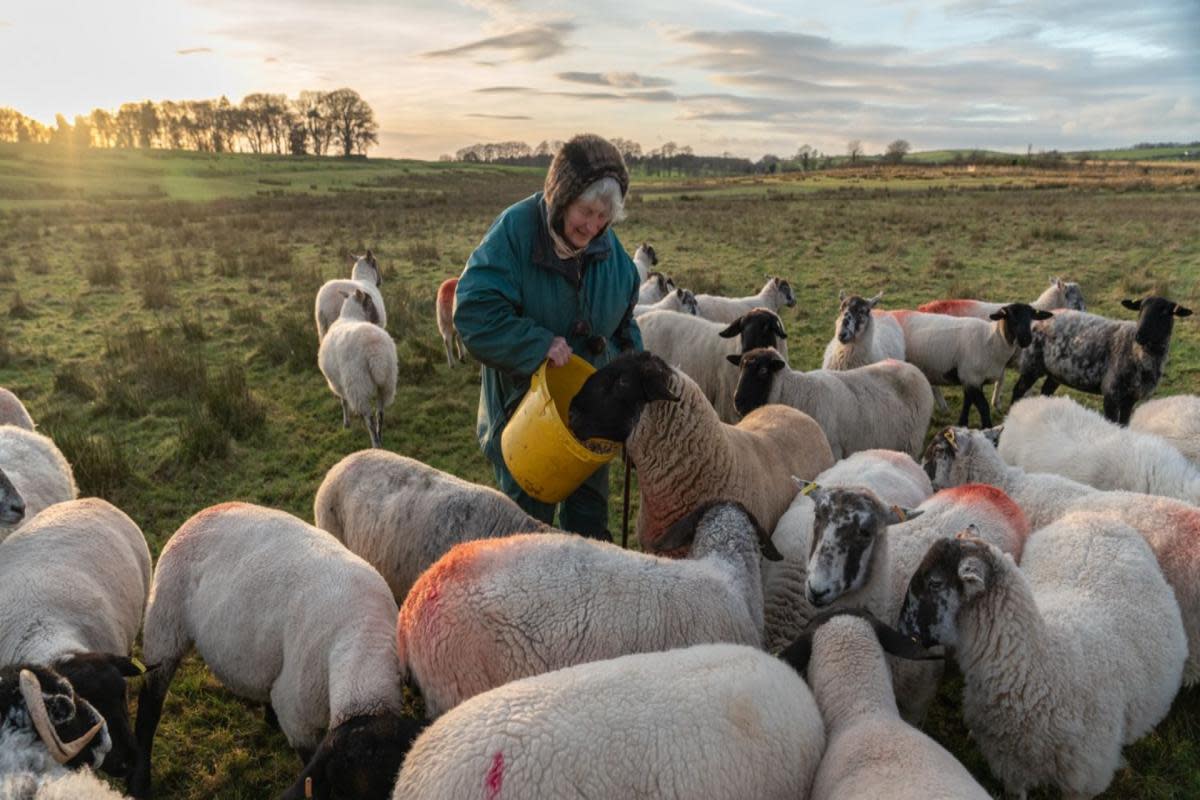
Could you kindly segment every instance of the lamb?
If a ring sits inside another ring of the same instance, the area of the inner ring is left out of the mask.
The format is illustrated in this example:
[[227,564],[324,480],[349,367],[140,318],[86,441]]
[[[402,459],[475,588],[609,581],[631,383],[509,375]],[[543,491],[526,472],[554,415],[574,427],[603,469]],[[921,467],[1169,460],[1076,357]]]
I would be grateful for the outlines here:
[[1120,491],[1100,491],[1071,479],[1047,473],[1028,473],[1019,467],[1005,464],[995,446],[1000,429],[982,432],[959,428],[948,428],[936,435],[926,451],[924,464],[936,487],[943,488],[973,481],[985,482],[1003,489],[1023,510],[1032,528],[1039,529],[1074,511],[1093,511],[1107,513],[1138,531],[1154,551],[1167,581],[1175,591],[1188,639],[1189,653],[1184,672],[1184,685],[1200,683],[1200,553],[1194,545],[1200,538],[1200,509],[1188,503],[1170,498]]
[[[437,292],[435,308],[437,326],[444,344],[448,365],[452,369],[455,365],[455,356],[459,362],[464,360],[464,345],[454,325],[453,314],[456,304],[456,289],[458,282],[458,278],[448,278],[440,285]],[[452,344],[455,350],[452,356]]]
[[663,311],[646,314],[637,319],[645,349],[681,370],[695,381],[713,406],[722,422],[735,423],[740,416],[734,406],[734,394],[737,384],[737,374],[724,364],[726,356],[738,354],[757,347],[776,347],[784,359],[787,355],[786,334],[778,315],[766,309],[753,309],[728,326],[696,317]]
[[1142,300],[1122,300],[1123,307],[1140,312],[1137,322],[1111,320],[1097,315],[1074,311],[1064,311],[1050,321],[1034,326],[1031,346],[1021,355],[1018,365],[1020,375],[1012,396],[1014,405],[1042,375],[1046,376],[1041,389],[1042,395],[1051,395],[1060,384],[1085,392],[1103,395],[1104,414],[1110,421],[1128,425],[1133,406],[1153,393],[1161,377],[1168,353],[1174,318],[1191,316],[1191,310],[1163,297],[1152,296]]
[[904,333],[905,343],[905,360],[919,367],[933,385],[962,385],[964,396],[958,425],[967,426],[970,408],[973,404],[979,412],[983,427],[991,427],[990,407],[981,390],[985,383],[1001,379],[1006,365],[1018,348],[1027,348],[1032,340],[1031,326],[1034,320],[1046,320],[1054,315],[1050,312],[1035,309],[1025,303],[1012,303],[989,315],[991,323],[968,317],[954,317],[905,311],[893,312]]
[[396,602],[381,575],[330,535],[284,512],[244,503],[227,503],[204,509],[186,521],[164,546],[157,566],[143,633],[144,658],[152,665],[140,694],[136,731],[141,753],[129,787],[135,798],[149,796],[152,743],[172,678],[192,644],[215,675],[236,695],[269,704],[285,737],[308,765],[287,796],[302,797],[305,779],[313,778],[318,796],[386,798],[416,722],[401,717],[400,665],[395,646]]
[[368,321],[382,328],[387,324],[386,310],[381,292],[381,272],[371,250],[367,250],[364,256],[352,256],[354,262],[351,279],[329,280],[321,286],[316,297],[314,313],[318,331],[319,340],[323,339],[331,325],[339,316],[342,308],[344,293],[349,294],[360,289],[372,299],[372,304],[368,309]]
[[419,577],[401,608],[397,634],[400,655],[421,690],[428,714],[435,717],[473,696],[512,680],[589,661],[711,642],[728,642],[760,646],[763,622],[759,548],[770,558],[777,557],[765,532],[745,509],[734,502],[702,505],[673,526],[658,540],[662,549],[691,548],[687,559],[678,560],[624,550],[614,545],[567,534],[518,535],[459,544]]
[[722,423],[694,381],[649,352],[620,356],[588,378],[569,406],[569,426],[579,440],[595,437],[624,442],[627,454],[638,471],[639,499],[637,530],[642,549],[653,552],[657,542],[670,525],[706,500],[725,498],[742,503],[765,528],[772,531],[797,491],[791,475],[811,478],[834,463],[829,444],[819,426],[804,413],[782,406],[767,406],[746,416],[735,426]]
[[651,268],[658,265],[658,259],[653,246],[648,243],[643,242],[637,249],[633,257],[633,261],[637,269],[640,283],[645,283],[651,274]]
[[1200,469],[1174,448],[1158,437],[1125,429],[1069,398],[1033,397],[1018,402],[1010,409],[999,445],[1000,456],[1007,462],[1031,472],[1051,472],[1104,490],[1122,490],[1173,497],[1195,504],[1200,503]]
[[318,354],[318,364],[331,390],[341,400],[344,427],[349,429],[351,413],[364,419],[373,447],[382,447],[382,421],[384,408],[392,403],[395,396],[398,366],[395,343],[384,329],[367,321],[373,301],[360,289],[345,297],[340,316],[330,327],[320,346]]
[[788,281],[779,277],[770,277],[758,294],[746,297],[732,298],[706,294],[696,295],[697,315],[714,322],[732,323],[737,319],[755,308],[762,307],[777,313],[782,306],[794,307],[796,303],[795,296]]
[[974,779],[962,764],[932,739],[900,719],[884,652],[900,658],[929,658],[915,643],[867,614],[861,616],[840,611],[808,632],[780,656],[800,672],[807,667],[808,679],[828,732],[827,746],[813,783],[812,800],[855,800],[886,797],[892,800],[987,800],[991,797]]
[[634,316],[638,317],[656,311],[670,311],[693,315],[697,314],[697,301],[692,292],[686,289],[678,288],[655,303],[649,304],[636,304],[634,310]]
[[509,497],[494,489],[465,481],[415,460],[381,450],[363,450],[345,457],[329,470],[316,493],[314,505],[315,525],[331,534],[378,570],[387,582],[397,602],[402,602],[418,576],[456,544],[477,539],[501,537],[523,532],[544,532],[554,530],[520,509]]
[[905,357],[904,333],[892,313],[875,308],[882,297],[882,292],[867,300],[857,295],[847,296],[844,291],[839,293],[840,309],[835,325],[835,336],[828,344],[823,356],[822,369],[833,370],[846,370],[878,362],[889,358],[903,361]]
[[940,644],[952,648],[964,677],[963,716],[989,765],[1011,795],[1023,797],[1029,789],[1046,783],[1058,786],[1067,798],[1090,798],[1105,791],[1121,761],[1121,747],[1138,739],[1165,717],[1178,690],[1187,646],[1178,606],[1148,545],[1135,530],[1106,514],[1073,513],[1034,534],[1026,544],[1021,567],[992,545],[969,537],[939,540],[930,550],[911,581],[900,617],[901,632],[919,636],[926,646]]
[[661,300],[677,288],[671,278],[660,272],[650,272],[646,278],[639,286],[638,304],[652,304]]
[[24,522],[30,520],[43,509],[57,503],[72,500],[77,497],[78,491],[71,466],[49,437],[12,425],[0,425],[0,543]]
[[879,448],[899,450],[914,455],[920,454],[933,409],[932,389],[921,371],[913,365],[891,359],[850,370],[816,370],[805,372],[788,369],[786,361],[773,347],[763,347],[727,357],[728,361],[740,369],[734,397],[735,409],[743,415],[768,403],[782,404],[803,411],[814,419],[825,433],[835,458],[840,458],[862,450]]
[[143,672],[130,658],[150,586],[151,557],[142,531],[126,514],[100,498],[87,498],[59,503],[43,511],[0,544],[0,664],[29,663],[49,666],[73,684],[76,692],[105,717],[112,748],[104,762],[104,771],[116,776],[125,775],[136,751],[126,700],[126,680]]
[[[1046,311],[1054,311],[1060,309],[1085,311],[1085,303],[1079,284],[1074,282],[1065,282],[1056,277],[1052,277],[1048,288],[1036,299],[1030,303],[1033,308]],[[938,300],[923,304],[918,307],[919,312],[985,319],[1002,307],[1001,303],[957,299],[953,300]],[[1000,410],[1004,378],[1003,372],[994,385],[991,401],[993,407]],[[1009,360],[1008,367],[1016,367],[1016,357]]]
[[729,644],[709,644],[664,652],[642,653],[575,666],[512,682],[470,699],[436,721],[415,743],[398,778],[392,800],[452,800],[480,796],[524,799],[671,797],[713,800],[796,800],[807,796],[825,744],[824,727],[809,689],[790,667],[754,648]]
[[12,391],[0,386],[0,426],[7,425],[13,425],[30,431],[34,430],[35,425],[28,412],[18,397]]
[[1200,466],[1200,395],[1174,395],[1145,402],[1134,411],[1129,422],[1129,429],[1155,435],[1167,441],[1195,465]]

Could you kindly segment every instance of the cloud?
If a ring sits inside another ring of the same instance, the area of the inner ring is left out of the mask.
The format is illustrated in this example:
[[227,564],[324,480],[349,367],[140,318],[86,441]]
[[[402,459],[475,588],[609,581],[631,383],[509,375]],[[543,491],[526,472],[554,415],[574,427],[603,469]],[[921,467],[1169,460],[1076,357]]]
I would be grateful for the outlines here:
[[566,50],[566,37],[576,27],[570,22],[556,22],[548,24],[524,28],[504,34],[489,37],[447,49],[426,52],[421,55],[427,58],[451,58],[473,54],[483,51],[498,51],[511,53],[516,61],[531,62],[546,59],[558,55]]
[[273,56],[269,56],[264,58],[264,63],[279,63],[279,59]]
[[606,86],[625,89],[648,89],[664,87],[672,84],[671,80],[664,78],[640,75],[635,72],[610,72],[606,73],[584,72],[560,72],[555,76],[563,81]]
[[467,113],[467,117],[488,119],[505,120],[531,120],[533,117],[526,115],[507,115],[499,114],[477,113]]
[[520,86],[494,86],[480,88],[473,91],[482,94],[517,94],[529,96],[563,98],[590,101],[603,100],[607,101],[618,100],[629,100],[656,103],[677,101],[678,96],[671,92],[662,90],[627,92],[577,92],[544,90]]
[[196,54],[203,54],[212,53],[214,49],[207,47],[196,47],[192,48],[181,49],[176,51],[177,55],[186,56]]

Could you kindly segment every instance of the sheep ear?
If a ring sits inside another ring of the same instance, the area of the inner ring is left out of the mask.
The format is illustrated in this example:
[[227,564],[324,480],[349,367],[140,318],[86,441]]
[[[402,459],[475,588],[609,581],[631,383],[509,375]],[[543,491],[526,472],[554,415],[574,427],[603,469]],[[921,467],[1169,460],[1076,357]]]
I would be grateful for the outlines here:
[[989,315],[989,319],[996,320],[1006,319],[1008,317],[1008,313],[1006,308],[1002,308],[994,312]]
[[894,656],[908,660],[945,660],[943,655],[931,653],[921,646],[916,637],[908,637],[873,616],[867,616],[884,651]]
[[708,509],[710,505],[702,505],[669,526],[655,544],[655,549],[661,551],[671,551],[690,546],[694,539],[697,527],[701,517]]
[[1060,277],[1055,276],[1050,278],[1050,284],[1056,287],[1061,290],[1064,289],[1064,284]]
[[1003,431],[1004,426],[1001,425],[990,428],[981,430],[981,432],[992,444],[995,448],[999,446],[1000,437]]
[[803,634],[779,654],[779,658],[789,665],[798,673],[803,674],[809,663],[812,653],[813,632],[809,631]]
[[787,366],[785,361],[781,357],[775,356],[769,363],[769,367],[772,372],[778,372]]
[[867,300],[869,306],[873,308],[879,303],[883,296],[883,292],[881,291],[871,298]]
[[1123,299],[1120,304],[1127,309],[1137,311],[1141,309],[1142,302],[1138,300]]
[[671,370],[661,364],[653,365],[643,373],[643,394],[646,402],[653,402],[659,400],[667,400],[675,403],[680,400],[680,395],[671,391],[670,385],[672,377]]
[[1182,306],[1176,304],[1173,309],[1172,313],[1176,316],[1181,317],[1186,317],[1192,315],[1192,310]]
[[1035,310],[1032,316],[1034,320],[1043,320],[1048,319],[1054,316],[1052,312],[1044,310]]
[[844,303],[847,298],[846,292],[842,289],[839,289],[838,297],[840,302]]
[[741,364],[741,356],[734,354],[729,354],[725,357],[729,362],[735,366],[740,368]]
[[732,338],[738,335],[743,331],[744,321],[744,317],[740,317],[724,329],[719,332],[719,336],[726,338]]
[[902,523],[916,518],[925,513],[923,509],[912,509],[893,504],[888,510],[888,514],[885,520],[887,525],[893,525]]
[[958,566],[958,575],[963,587],[964,595],[969,598],[973,597],[983,592],[986,587],[987,566],[981,557],[973,555],[962,557]]
[[785,341],[788,338],[781,321],[777,316],[772,321],[773,328],[778,338]]

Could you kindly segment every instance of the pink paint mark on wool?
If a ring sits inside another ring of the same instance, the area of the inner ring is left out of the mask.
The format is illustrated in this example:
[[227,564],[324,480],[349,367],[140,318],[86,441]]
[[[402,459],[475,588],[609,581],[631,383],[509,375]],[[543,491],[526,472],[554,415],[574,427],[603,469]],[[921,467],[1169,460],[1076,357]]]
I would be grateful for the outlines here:
[[505,766],[504,760],[502,752],[497,751],[493,757],[491,766],[485,778],[485,796],[486,800],[498,800],[502,788]]
[[948,299],[946,300],[936,300],[920,305],[917,310],[921,312],[963,317],[968,316],[975,316],[979,304],[977,300],[957,299]]
[[1024,542],[1030,531],[1028,520],[1021,508],[1002,490],[995,486],[979,483],[972,483],[944,490],[938,494],[955,502],[970,505],[979,505],[987,507],[1008,521],[1015,539],[1011,544],[1013,556],[1019,561]]
[[439,288],[437,294],[437,305],[445,312],[449,312],[452,310],[456,289],[459,278],[449,278],[442,283]]

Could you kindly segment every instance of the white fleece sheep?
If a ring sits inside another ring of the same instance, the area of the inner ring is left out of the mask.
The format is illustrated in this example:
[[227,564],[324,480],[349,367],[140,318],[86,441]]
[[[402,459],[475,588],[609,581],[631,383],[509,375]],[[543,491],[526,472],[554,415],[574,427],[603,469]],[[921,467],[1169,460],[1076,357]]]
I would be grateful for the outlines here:
[[963,716],[990,767],[1010,793],[1022,797],[1033,787],[1051,783],[1069,798],[1089,798],[1104,792],[1121,763],[1121,748],[1149,732],[1166,715],[1179,688],[1187,644],[1177,604],[1148,545],[1135,530],[1106,514],[1074,513],[1033,534],[1026,544],[1021,567],[992,545],[970,538],[944,539],[934,545],[912,579],[900,619],[903,633],[920,636],[926,646],[941,644],[952,649],[964,677]]
[[1178,601],[1189,644],[1189,654],[1184,673],[1185,686],[1200,682],[1200,508],[1173,498],[1119,491],[1101,491],[1068,478],[1047,473],[1031,473],[1003,462],[993,442],[994,433],[950,427],[935,436],[925,455],[926,468],[932,474],[935,487],[944,488],[970,482],[984,482],[1001,488],[1021,507],[1034,530],[1041,528],[1074,511],[1094,511],[1109,514],[1137,530],[1151,547]]
[[37,775],[31,772],[0,774],[0,797],[4,800],[126,800],[126,796],[113,789],[88,769],[67,770],[53,776]]
[[755,347],[774,346],[785,360],[787,356],[786,334],[778,315],[766,309],[755,309],[728,325],[693,316],[664,311],[655,311],[639,317],[638,322],[645,350],[659,356],[667,363],[681,370],[695,381],[713,406],[722,422],[735,423],[740,417],[734,406],[734,394],[739,373],[726,362],[727,356],[736,355]]
[[1135,409],[1129,423],[1129,429],[1158,436],[1171,444],[1195,465],[1200,466],[1200,396],[1187,394],[1160,398],[1147,401]]
[[695,382],[651,353],[621,356],[590,377],[570,404],[570,428],[580,440],[596,437],[625,442],[626,452],[638,471],[639,501],[637,531],[642,550],[655,552],[657,540],[669,526],[706,500],[727,499],[742,503],[765,529],[772,531],[797,491],[791,476],[810,478],[834,464],[829,444],[817,423],[798,410],[773,404],[750,413],[736,425],[723,424]]
[[321,286],[316,296],[314,314],[318,331],[318,338],[323,339],[329,328],[340,315],[342,309],[344,293],[349,294],[362,289],[372,300],[371,314],[366,318],[381,327],[386,327],[387,321],[386,311],[381,291],[381,273],[373,253],[369,249],[364,256],[355,257],[351,278],[330,280]]
[[647,276],[642,282],[639,287],[638,305],[646,305],[655,303],[665,298],[677,288],[671,278],[660,272],[649,272]]
[[412,459],[382,450],[361,450],[344,458],[329,470],[317,491],[314,503],[315,526],[327,531],[381,572],[397,601],[401,603],[420,574],[455,545],[465,541],[506,536],[516,533],[554,530],[530,516],[505,495],[494,489],[469,482]]
[[730,323],[755,308],[762,307],[777,313],[782,306],[794,307],[796,302],[794,293],[788,281],[778,277],[770,277],[758,294],[746,297],[730,298],[716,295],[702,294],[696,295],[697,315],[714,322]]
[[30,431],[34,430],[34,423],[26,408],[15,394],[4,387],[0,387],[0,425],[13,425]]
[[863,366],[890,358],[903,361],[905,357],[904,335],[899,323],[890,312],[874,309],[882,297],[882,292],[867,300],[858,295],[848,296],[844,291],[839,293],[840,307],[835,324],[835,334],[825,349],[821,368],[829,370],[845,370]]
[[0,425],[0,543],[7,536],[46,507],[76,498],[78,492],[70,465],[50,438],[36,432],[12,425]]
[[570,797],[598,800],[664,797],[716,800],[798,800],[807,796],[825,744],[824,727],[809,689],[789,666],[753,648],[727,644],[710,644],[662,652],[635,654],[571,667],[515,681],[468,700],[439,719],[414,744],[397,779],[393,800],[458,800],[469,797],[557,800]]
[[396,389],[398,362],[395,343],[383,328],[366,321],[366,298],[360,290],[345,298],[339,318],[332,324],[321,343],[318,355],[318,364],[331,390],[341,401],[343,413],[343,427],[349,428],[351,414],[364,419],[373,447],[382,447],[382,421],[384,408],[393,402]]
[[697,315],[697,305],[695,297],[690,290],[677,288],[656,302],[648,304],[636,304],[634,310],[634,317],[640,317],[649,313],[660,311],[668,311],[691,315]]
[[163,547],[156,570],[143,633],[144,660],[159,667],[147,673],[139,702],[138,737],[143,753],[131,785],[149,789],[149,761],[154,732],[170,682],[192,645],[223,685],[236,695],[270,705],[286,738],[306,762],[326,732],[371,715],[399,716],[402,707],[399,664],[394,635],[398,607],[385,581],[373,568],[330,535],[284,512],[244,503],[226,503],[205,509],[187,520]]
[[1099,489],[1121,490],[1174,497],[1195,504],[1200,503],[1200,469],[1177,450],[1159,437],[1121,427],[1069,397],[1028,397],[1015,403],[1008,413],[999,445],[1000,456],[1007,462],[1031,472],[1048,472],[1071,478]]
[[779,404],[795,408],[811,416],[825,432],[835,459],[869,449],[895,449],[919,456],[932,414],[933,394],[929,383],[916,366],[892,359],[848,370],[815,370],[806,372],[789,369],[784,358],[773,348],[765,347],[728,357],[731,362],[737,361],[740,369],[734,401],[737,412],[746,413],[767,404]]
[[767,536],[741,506],[725,503],[700,508],[673,526],[662,538],[670,550],[691,545],[687,559],[673,559],[643,554],[570,534],[518,535],[459,544],[420,576],[401,607],[397,635],[400,656],[421,690],[428,713],[435,717],[471,697],[508,681],[588,661],[712,642],[729,642],[760,646],[763,621],[759,550]]
[[652,271],[652,268],[658,264],[658,260],[654,247],[648,243],[643,242],[637,249],[633,257],[633,261],[638,272],[639,278],[639,283],[645,283],[648,279]]
[[[910,657],[916,646],[896,632],[884,628],[878,633],[866,619],[841,613],[820,625],[805,643],[807,676],[826,727],[828,742],[814,781],[810,800],[862,800],[866,798],[887,798],[891,800],[987,800],[991,796],[979,785],[963,765],[935,741],[900,719],[885,651],[894,655]],[[784,659],[799,667],[789,656],[795,645],[783,654]]]

